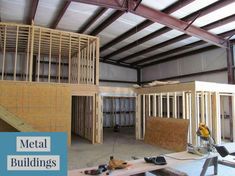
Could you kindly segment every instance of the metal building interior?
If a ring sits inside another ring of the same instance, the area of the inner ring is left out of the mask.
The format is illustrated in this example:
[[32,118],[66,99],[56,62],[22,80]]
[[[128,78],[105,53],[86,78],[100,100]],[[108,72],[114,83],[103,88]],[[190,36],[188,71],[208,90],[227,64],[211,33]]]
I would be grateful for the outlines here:
[[[123,160],[127,161],[148,156],[185,151],[188,142],[196,146],[203,143],[196,133],[200,123],[205,123],[210,130],[215,143],[220,145],[228,143],[232,145],[235,140],[235,85],[234,75],[235,31],[235,0],[229,0],[54,0],[0,0],[0,132],[17,131],[66,132],[68,137],[68,169],[73,170],[92,167],[108,162],[109,156],[113,155]],[[190,175],[199,175],[201,166],[199,161],[195,166],[185,164],[174,169],[175,175],[184,173]],[[219,165],[218,169],[219,175],[235,175],[234,162],[229,166]],[[130,169],[129,173],[124,172],[118,175],[134,175],[138,169]],[[142,173],[153,169],[145,166]]]

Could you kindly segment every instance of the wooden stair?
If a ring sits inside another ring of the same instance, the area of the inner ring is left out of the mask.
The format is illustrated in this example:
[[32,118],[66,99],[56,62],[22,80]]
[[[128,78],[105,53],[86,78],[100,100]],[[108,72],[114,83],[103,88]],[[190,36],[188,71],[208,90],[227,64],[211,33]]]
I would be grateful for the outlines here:
[[19,117],[12,113],[7,110],[7,109],[0,105],[0,119],[1,119],[11,126],[18,130],[18,131],[23,132],[36,132],[37,130],[32,127],[32,126],[28,124],[23,120]]

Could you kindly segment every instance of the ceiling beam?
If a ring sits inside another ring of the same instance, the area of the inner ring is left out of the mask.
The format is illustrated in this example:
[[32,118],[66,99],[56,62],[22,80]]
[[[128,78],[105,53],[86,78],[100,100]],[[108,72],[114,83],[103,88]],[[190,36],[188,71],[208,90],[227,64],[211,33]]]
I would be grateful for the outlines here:
[[105,60],[100,60],[100,62],[109,64],[117,66],[126,67],[127,68],[136,69],[136,67],[134,67],[129,64],[116,63],[115,60],[107,60],[103,61]]
[[177,37],[171,39],[161,43],[148,48],[140,51],[136,53],[130,55],[119,60],[119,62],[123,62],[132,58],[134,58],[150,52],[154,51],[158,49],[169,45],[185,39],[190,37],[186,34],[182,34],[184,35],[181,35]]
[[[110,58],[114,56],[130,49],[147,41],[157,37],[167,32],[171,31],[171,29],[167,27],[165,27],[152,33],[133,42],[111,53],[103,57],[106,59]],[[216,10],[220,7],[220,8],[225,6],[233,2],[234,1],[229,0],[225,0],[223,1],[219,1],[212,4],[197,11],[193,13],[186,16],[187,17],[182,18],[183,21],[189,22],[197,17],[202,17]],[[167,10],[163,12],[167,13]],[[120,61],[122,61],[121,59]],[[165,32],[162,32],[163,31]]]
[[[165,33],[170,31],[171,29],[167,27],[164,27],[152,33],[150,33],[150,34],[135,41],[117,50],[105,56],[104,55],[104,59],[108,59],[113,57],[114,56],[119,54],[130,49],[150,40],[159,36]],[[120,58],[119,62],[122,61]]]
[[[233,21],[235,21],[235,15],[231,15],[231,16],[224,18],[220,20],[207,25],[202,27],[202,28],[206,30],[210,30],[217,27],[227,24]],[[174,41],[175,38],[175,42],[177,42],[181,40],[181,36],[184,39],[192,37],[184,34],[179,36],[169,40],[153,46],[152,48],[151,46],[152,50],[148,48],[141,51],[146,51],[141,53],[139,52],[137,53],[143,54],[147,53],[148,50],[153,51],[154,51],[154,49],[159,49],[159,47],[163,46],[167,46],[165,45],[161,45],[165,43],[172,44],[170,41]],[[132,63],[134,65],[140,64],[146,62],[147,62],[166,55],[169,54],[168,52],[164,52],[162,53],[148,57],[149,58],[142,59]],[[224,34],[222,35],[227,37],[233,34],[233,31],[228,31],[228,33],[222,33]],[[120,60],[123,61],[125,61],[124,58]],[[178,48],[176,51],[180,52],[179,51]],[[185,37],[185,38],[183,37],[184,35]],[[136,53],[135,53],[136,55],[138,54]],[[126,60],[128,59],[127,57]],[[165,55],[163,54],[165,53]]]
[[159,64],[171,61],[176,60],[180,58],[196,54],[210,50],[214,49],[219,48],[218,46],[214,45],[206,47],[191,51],[177,55],[168,57],[163,59],[159,60],[149,63],[142,65],[142,68],[150,66]]
[[183,32],[187,34],[201,39],[212,44],[216,45],[220,47],[227,47],[227,44],[224,39],[218,36],[208,32],[198,27],[196,27],[192,25],[187,28],[187,30],[183,30],[188,26],[188,23],[184,21],[178,19],[156,10],[154,10],[148,7],[143,5],[139,5],[139,7],[135,10],[137,11],[130,11],[133,13],[137,15],[141,16],[145,18],[164,25],[173,29],[175,29]]
[[200,13],[200,17],[202,17],[212,12],[228,5],[235,2],[234,1],[234,0],[220,0],[216,2],[199,10],[200,11],[197,11],[181,19],[184,21],[192,21],[198,14],[199,13]]
[[[224,39],[221,38],[202,29],[194,26],[192,24],[187,30],[183,30],[188,26],[188,23],[184,21],[178,19],[159,11],[146,6],[140,4],[136,10],[133,10],[134,6],[135,8],[136,1],[132,0],[127,1],[128,3],[128,7],[123,5],[123,1],[117,0],[88,0],[90,1],[82,0],[74,0],[74,1],[86,3],[96,5],[103,6],[120,10],[124,8],[126,10],[127,10],[132,13],[143,17],[154,22],[156,22],[164,25],[173,29],[175,29],[183,32],[189,35],[196,37],[220,47],[227,47],[227,44]],[[100,30],[101,31],[103,30],[101,25],[97,27],[99,30],[92,32],[91,35],[98,34]],[[223,0],[222,2],[227,1],[225,2],[230,1],[228,0]],[[106,27],[103,28],[107,27],[106,24],[101,23]]]
[[190,44],[185,45],[171,50],[160,53],[154,55],[149,57],[142,60],[139,60],[130,64],[135,65],[141,64],[145,62],[146,62],[157,59],[158,58],[160,58],[166,56],[186,50],[192,48],[205,44],[207,43],[204,41],[200,41],[202,40],[195,42],[194,42]]
[[31,6],[29,14],[28,22],[26,23],[31,24],[32,24],[33,20],[34,21],[37,9],[39,1],[40,0],[32,0],[31,2]]
[[154,23],[155,22],[153,22],[149,20],[146,20],[144,21],[136,26],[135,26],[126,32],[122,34],[113,40],[109,42],[103,46],[102,46],[100,50],[101,52],[111,47],[131,36],[147,27]]
[[216,28],[220,26],[222,26],[235,21],[235,14],[230,16],[229,16],[225,18],[219,20],[209,24],[203,27],[203,29],[208,30],[212,30],[210,29]]
[[123,6],[123,0],[73,0],[71,1],[82,3],[94,5],[102,7],[115,9],[118,10],[125,11],[127,10],[125,6]]
[[61,19],[65,13],[71,2],[71,0],[66,0],[63,5],[62,5],[60,10],[58,14],[52,23],[51,28],[54,29],[56,28]]
[[[137,33],[147,27],[154,23],[155,22],[153,22],[149,20],[146,20],[144,21],[136,26],[135,26],[126,32],[122,34],[116,38],[109,42],[103,46],[102,46],[100,50],[101,52],[113,46],[129,37]],[[194,1],[196,0],[181,0],[176,2],[165,9],[163,11],[164,13],[168,13],[168,14],[172,13],[185,6]],[[139,4],[138,5],[139,7]]]
[[104,21],[97,27],[91,32],[88,34],[95,36],[98,34],[107,27],[111,24],[126,12],[124,11],[122,11],[116,10],[113,14]]
[[[207,47],[195,50],[184,53],[182,53],[178,55],[172,56],[162,59],[158,60],[142,65],[141,66],[141,67],[145,67],[162,63],[168,62],[174,60],[176,60],[183,57],[195,54],[206,51],[210,49],[214,49],[218,48],[218,46],[212,45]],[[207,43],[204,41],[198,41],[193,43],[171,50],[165,52],[164,51],[165,55],[162,53],[155,55],[155,58],[155,59],[159,57],[161,55],[165,57],[168,52],[168,55],[181,51],[185,50],[198,46],[205,44]],[[232,35],[235,34],[235,29],[233,30],[232,30],[219,34],[219,36],[224,37],[224,38]],[[159,56],[157,57],[156,57],[157,55]],[[131,64],[134,65],[134,63]],[[153,55],[152,57],[154,57]],[[227,40],[226,41],[227,43]]]
[[99,19],[107,10],[107,8],[101,7],[90,17],[90,18],[78,31],[78,33],[84,33],[91,25],[95,23],[95,20],[96,22],[98,18]]

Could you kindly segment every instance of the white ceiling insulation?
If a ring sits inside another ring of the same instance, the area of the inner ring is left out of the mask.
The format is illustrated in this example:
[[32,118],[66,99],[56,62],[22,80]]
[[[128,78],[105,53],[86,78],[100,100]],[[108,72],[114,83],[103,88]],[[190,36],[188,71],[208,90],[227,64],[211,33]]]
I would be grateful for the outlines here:
[[208,31],[215,34],[217,34],[221,33],[232,30],[235,28],[235,21],[230,23],[229,23],[225,25],[215,28],[211,30]]
[[197,19],[196,20],[193,24],[200,27],[221,19],[229,16],[233,14],[234,14],[235,10],[234,12],[235,6],[235,0],[234,3],[232,3],[211,13],[209,13],[209,14]]
[[116,11],[112,9],[108,9],[100,18],[95,21],[96,22],[92,24],[87,31],[84,32],[87,34],[88,34],[92,31],[103,22],[113,13]]
[[179,19],[184,17],[203,8],[219,0],[196,0],[191,3],[182,8],[171,14],[173,16]]
[[2,21],[7,22],[25,23],[27,22],[28,18],[29,8],[30,10],[28,0],[13,0],[15,1],[9,0],[0,0],[0,16]]
[[[101,36],[109,35],[114,36],[114,38],[119,36],[135,26],[144,21],[145,19],[136,15],[129,13],[125,13],[109,26],[101,32],[98,36],[103,35]],[[103,42],[101,46],[111,41],[113,38],[111,40],[104,42]]]
[[65,13],[59,23],[57,27],[58,29],[62,29],[75,32],[80,28],[99,7],[91,5],[87,5],[82,3],[71,2]]
[[[93,15],[100,7],[72,1],[56,27],[63,30],[77,32]],[[142,17],[129,13],[125,13],[97,35],[100,37],[100,46],[103,46],[134,27],[146,20]],[[27,23],[27,22],[31,8],[30,6],[32,1],[26,0],[0,0],[0,17],[3,22],[8,22]],[[65,1],[66,0],[39,0],[39,2],[34,21],[36,25],[50,27],[58,15]],[[176,30],[172,30],[166,33],[141,44],[139,44],[135,47],[129,50],[116,55],[110,59],[116,60],[121,59],[130,55],[171,39],[184,34],[181,32]],[[115,45],[101,52],[102,57],[107,55],[133,42],[138,43],[138,40],[164,27],[162,24],[155,23],[129,37]],[[198,18],[193,24],[200,27],[221,19],[229,16],[235,14],[235,1],[232,3],[207,15]],[[173,16],[179,19],[184,17],[207,6],[219,1],[224,1],[222,0],[196,0],[191,3],[171,14]],[[198,41],[199,39],[195,37],[191,37],[156,50],[131,59],[126,61],[129,63],[163,52]],[[142,0],[141,4],[157,10],[163,10],[178,1],[176,0]],[[116,10],[112,9],[108,9],[98,20],[88,28],[89,29],[83,33],[89,34],[98,26],[113,14]],[[222,33],[230,30],[235,29],[235,22],[230,23],[208,31],[216,34]],[[188,49],[191,50],[197,48],[197,47]],[[231,38],[235,40],[235,36]]]
[[144,0],[140,3],[151,8],[158,10],[162,10],[169,6],[170,5],[176,2],[178,0]]
[[[34,23],[35,21],[35,25],[43,26],[47,27],[51,27],[49,26],[52,25],[52,23],[56,16],[59,12],[60,8],[63,3],[63,1],[59,0],[39,0],[38,6],[37,9],[35,16]],[[31,3],[26,3],[29,4]]]

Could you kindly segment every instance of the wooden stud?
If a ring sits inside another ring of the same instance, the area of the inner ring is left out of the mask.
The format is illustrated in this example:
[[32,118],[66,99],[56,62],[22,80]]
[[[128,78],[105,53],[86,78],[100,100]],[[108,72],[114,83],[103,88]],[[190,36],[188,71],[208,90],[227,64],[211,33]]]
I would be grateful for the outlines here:
[[198,126],[197,113],[197,98],[196,93],[194,90],[191,94],[191,121],[190,119],[191,123],[190,122],[191,130],[191,137],[192,143],[193,145],[197,145],[198,144],[198,140],[196,135],[196,131]]
[[232,133],[233,138],[233,142],[235,142],[235,94],[233,94],[232,99],[232,115],[233,129],[232,128],[233,134]]
[[153,97],[153,116],[156,117],[157,116],[156,107],[157,106],[156,103],[156,96],[158,95],[154,94]]
[[214,131],[213,132],[213,136],[215,140],[216,145],[221,143],[221,127],[220,110],[220,97],[218,92],[214,92],[216,93],[213,93],[212,97],[213,103],[212,114],[213,112],[213,127]]
[[210,128],[213,132],[212,123],[212,105],[211,96],[211,92],[208,92],[208,124],[209,130]]
[[16,45],[15,50],[15,57],[14,61],[15,59],[14,66],[14,81],[16,81],[16,74],[17,68],[16,70],[17,66],[17,62],[18,50],[18,45],[19,31],[19,26],[17,26],[16,35],[16,43],[15,47]]
[[92,45],[93,46],[92,53],[93,51],[92,58],[92,84],[96,83],[95,82],[95,62],[96,54],[95,56],[96,51],[94,50],[96,50],[95,46],[95,42],[93,42]]
[[5,24],[4,33],[4,40],[3,53],[2,68],[2,75],[1,80],[4,80],[5,67],[6,53],[6,45],[7,39],[6,41],[7,37],[7,27]]
[[178,93],[174,92],[173,103],[173,118],[178,118],[177,113],[177,94]]
[[26,81],[30,80],[29,79],[29,64],[30,50],[30,46],[31,34],[30,36],[31,32],[31,28],[29,28],[28,35],[27,49],[26,64]]
[[32,82],[32,78],[33,64],[33,59],[34,45],[34,24],[32,23],[31,31],[32,29],[31,33],[32,31],[31,38],[30,48],[31,46],[30,51],[30,60],[29,65],[30,63],[29,68],[29,81]]
[[71,83],[71,34],[69,34],[69,53],[68,60],[69,58],[68,72],[68,83]]
[[62,37],[62,33],[60,33],[59,46],[59,59],[58,68],[59,66],[58,73],[58,81],[60,84],[61,80],[61,51],[62,39],[61,41]]
[[170,116],[170,100],[169,91],[167,94],[167,118],[171,117]]
[[38,63],[37,67],[38,65],[37,70],[37,82],[41,81],[40,80],[40,69],[41,55],[41,27],[39,30],[39,36],[38,51]]
[[183,90],[182,95],[182,118],[185,119],[186,119],[186,112],[185,99],[185,93]]
[[204,92],[205,91],[201,91],[201,122],[204,123],[205,123],[205,100],[204,95],[205,97]]
[[143,134],[142,138],[144,138],[145,134],[145,118],[146,118],[145,114],[146,116],[145,111],[145,94],[143,94],[143,109],[142,107],[143,111],[143,123],[142,121],[143,125]]
[[148,98],[148,117],[152,116],[151,115],[151,95],[149,93]]
[[137,95],[136,100],[136,111],[135,122],[136,138],[138,140],[142,139],[141,138],[141,95]]
[[52,35],[50,35],[50,39],[49,48],[49,59],[48,72],[48,82],[50,82],[51,76],[51,61],[52,57],[51,59],[52,54],[51,56],[52,50]]
[[224,108],[224,96],[221,96],[220,99],[221,99],[220,103],[221,111],[221,118],[222,116],[221,123],[221,132],[223,133],[221,133],[223,141],[225,138],[225,123]]
[[96,45],[96,85],[99,85],[99,59],[100,53],[99,48],[100,50],[99,45],[99,38],[97,38]]
[[80,67],[81,62],[80,64],[81,57],[80,42],[80,36],[78,39],[78,46],[77,61],[77,81],[79,85],[80,83],[80,75],[81,65]]

